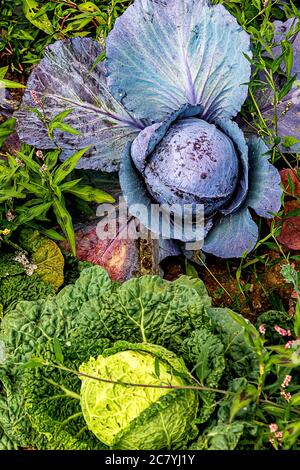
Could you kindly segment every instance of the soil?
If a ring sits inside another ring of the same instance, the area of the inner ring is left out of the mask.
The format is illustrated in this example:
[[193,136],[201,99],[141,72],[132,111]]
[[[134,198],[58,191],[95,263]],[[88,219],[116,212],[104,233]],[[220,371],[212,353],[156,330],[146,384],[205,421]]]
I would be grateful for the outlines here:
[[[206,264],[208,268],[197,266],[199,278],[203,280],[215,307],[228,307],[242,314],[252,322],[255,322],[257,318],[260,314],[269,310],[283,310],[287,311],[292,315],[294,312],[294,302],[292,298],[293,287],[285,282],[281,274],[282,256],[273,250],[268,252],[269,263],[266,268],[263,266],[254,274],[243,269],[239,284],[236,277],[239,265],[239,261],[231,260],[225,261],[221,261],[215,258],[211,258],[207,259]],[[164,262],[164,278],[168,280],[173,280],[185,272],[183,260],[179,261],[171,258]],[[299,269],[298,265],[295,269]]]

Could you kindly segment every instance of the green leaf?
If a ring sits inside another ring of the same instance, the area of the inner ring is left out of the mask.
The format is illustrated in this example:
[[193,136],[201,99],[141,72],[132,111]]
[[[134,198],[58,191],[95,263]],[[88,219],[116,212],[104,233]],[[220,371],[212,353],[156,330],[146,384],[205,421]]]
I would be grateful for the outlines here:
[[294,326],[294,330],[296,338],[300,338],[300,300],[298,299],[297,301],[295,315]]
[[51,284],[56,292],[61,287],[64,281],[64,258],[57,244],[52,240],[40,235],[39,230],[25,229],[20,234],[20,243],[23,248],[30,253],[32,263],[37,266],[35,273],[47,284]]
[[15,222],[19,225],[21,225],[41,216],[42,215],[46,214],[52,205],[52,202],[48,202],[50,203],[45,203],[29,208],[17,208],[17,212],[18,210],[22,210],[21,214],[17,216],[16,220]]
[[98,7],[92,2],[91,1],[87,1],[83,3],[81,3],[78,5],[78,9],[81,11],[92,12],[96,12],[100,11]]
[[61,123],[73,110],[71,107],[70,109],[66,109],[66,110],[58,114],[52,119],[51,124],[54,123]]
[[60,182],[64,180],[69,173],[74,170],[77,164],[80,159],[87,151],[90,147],[91,146],[89,146],[85,148],[80,150],[70,157],[55,171],[53,180],[54,184],[58,185]]
[[192,444],[190,450],[234,450],[238,444],[241,437],[242,437],[246,423],[238,421],[231,424],[222,423],[218,425],[210,427],[204,431],[204,433],[200,436],[196,442]]
[[33,153],[29,156],[28,156],[21,152],[17,152],[17,157],[22,161],[33,171],[38,174],[40,174],[40,165],[32,159],[32,155]]
[[51,171],[55,166],[57,164],[60,153],[60,150],[53,150],[55,151],[48,152],[45,159],[45,163],[49,171]]
[[25,88],[27,87],[21,84],[20,83],[5,79],[1,78],[0,81],[0,89],[3,88]]
[[18,198],[23,199],[27,196],[25,194],[20,191],[18,191],[11,189],[7,189],[3,190],[0,190],[0,202],[3,202],[11,198]]
[[75,186],[79,184],[77,183],[80,183],[82,179],[77,179],[75,180],[69,181],[60,185],[60,190],[63,192],[68,192],[68,190],[73,188]]
[[198,273],[196,269],[192,263],[188,262],[187,258],[185,262],[185,267],[186,275],[192,278],[199,278]]
[[32,357],[31,360],[23,364],[21,367],[25,369],[29,369],[42,367],[46,364],[45,363],[44,359],[36,357]]
[[23,8],[25,16],[34,26],[50,35],[54,34],[54,30],[53,29],[52,24],[49,20],[47,15],[45,12],[42,16],[41,14],[37,19],[35,19],[35,15],[39,12],[39,7],[38,3],[34,0],[23,0]]
[[232,313],[229,309],[221,308],[209,308],[208,313],[212,323],[213,331],[219,338],[222,342],[225,348],[226,358],[229,367],[235,374],[235,376],[244,377],[248,377],[257,381],[259,370],[259,363],[257,354],[253,346],[252,342],[249,341],[249,335],[245,334],[244,318],[238,315],[239,314],[229,315]]
[[234,321],[242,327],[244,328],[245,333],[247,333],[251,344],[255,347],[259,344],[260,346],[260,342],[261,338],[259,333],[256,329],[250,322],[250,321],[246,319],[242,316],[232,311],[232,310],[228,309],[227,313]]
[[48,229],[40,228],[39,226],[39,231],[46,236],[51,239],[55,241],[65,241],[65,237],[64,237],[58,233],[58,232],[53,229]]
[[87,17],[89,18],[75,19],[69,22],[67,27],[63,29],[63,33],[66,34],[66,33],[79,31],[92,21],[92,17]]
[[285,136],[283,139],[283,146],[287,148],[290,148],[299,143],[300,143],[300,140],[292,136]]
[[0,70],[0,79],[3,79],[5,76],[8,70],[8,66],[4,66],[6,67],[1,67]]
[[230,412],[230,423],[232,422],[234,418],[240,410],[247,407],[251,402],[255,401],[258,395],[258,388],[250,384],[242,390],[238,392],[235,396],[232,401],[232,404]]
[[75,135],[79,135],[81,134],[80,131],[79,131],[67,124],[62,122],[55,122],[50,125],[50,132],[55,129],[61,130],[61,131],[69,133]]
[[204,283],[200,278],[192,277],[185,275],[183,275],[174,281],[175,284],[183,285],[195,290],[197,293],[199,297],[200,302],[203,307],[207,309],[211,307],[211,299],[208,293]]
[[53,338],[53,342],[54,352],[57,363],[62,364],[64,360],[64,358],[62,350],[59,339],[57,338]]
[[159,358],[157,357],[155,357],[154,365],[155,369],[155,373],[156,377],[158,377],[159,379],[160,375],[160,365]]
[[74,187],[70,187],[66,189],[60,189],[63,191],[71,194],[85,201],[91,202],[95,202],[99,204],[105,202],[111,202],[111,203],[115,202],[115,199],[110,195],[104,191],[101,190],[90,186],[76,186]]
[[14,118],[10,118],[0,124],[0,146],[2,146],[8,136],[14,131],[16,121]]
[[300,435],[300,420],[297,420],[296,422],[290,423],[285,424],[285,427],[283,435],[283,441],[282,439],[283,444],[283,448],[286,450],[290,449],[297,441]]
[[278,94],[278,101],[284,100],[282,99],[289,93],[293,86],[295,82],[295,77],[291,77],[284,85],[281,89]]
[[72,221],[71,215],[67,210],[65,206],[64,201],[59,199],[55,197],[53,201],[53,209],[56,216],[57,220],[63,231],[70,245],[71,251],[74,256],[76,256],[76,251],[75,236]]
[[288,77],[290,78],[293,65],[293,47],[292,43],[288,40],[285,40],[281,42],[281,44],[283,53],[283,57],[285,64]]
[[48,191],[48,190],[41,185],[40,184],[23,182],[21,181],[19,184],[19,186],[27,190],[28,192],[33,194],[38,197],[43,197],[47,195]]

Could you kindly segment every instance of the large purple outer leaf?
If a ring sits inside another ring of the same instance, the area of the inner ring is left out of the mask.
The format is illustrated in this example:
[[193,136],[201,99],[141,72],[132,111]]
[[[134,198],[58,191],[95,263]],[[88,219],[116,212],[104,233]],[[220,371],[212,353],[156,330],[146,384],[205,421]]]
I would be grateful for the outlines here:
[[268,150],[262,140],[254,137],[248,140],[250,169],[249,174],[249,190],[247,198],[243,206],[239,211],[221,218],[217,224],[211,230],[205,240],[203,251],[224,258],[240,258],[247,249],[248,253],[254,249],[258,236],[258,229],[249,212],[249,207],[255,210],[257,214],[268,219],[272,217],[271,212],[276,212],[280,209],[282,192],[280,186],[280,176],[278,171],[269,163],[265,154]]
[[[56,145],[60,147],[71,151],[91,145],[96,146],[96,151],[89,157],[82,158],[80,168],[90,168],[111,171],[117,169],[124,147],[128,141],[133,139],[143,126],[140,122],[135,120],[111,94],[106,84],[104,65],[102,62],[96,63],[103,52],[103,46],[89,38],[77,38],[58,41],[45,49],[45,56],[31,74],[23,100],[21,109],[15,115],[18,121],[18,132],[21,140],[40,148],[52,148]],[[72,109],[71,114],[63,121],[80,131],[82,135],[76,135],[56,130],[54,142],[49,139],[45,125],[37,116],[25,107],[36,107],[31,95],[31,91],[35,92],[38,99],[44,100],[45,117],[49,122],[58,114],[68,109]]]
[[[277,104],[277,132],[280,137],[291,136],[300,140],[300,88],[295,84],[289,93]],[[268,88],[265,90],[259,91],[257,96],[261,109],[262,114],[271,127],[274,127],[274,107],[273,103],[274,99],[273,92]],[[286,22],[274,21],[275,30],[274,43],[279,43],[284,40],[290,31],[294,31],[298,23],[298,19],[294,18],[290,18]],[[300,31],[289,38],[293,46],[293,66],[291,71],[291,75],[297,75],[297,80],[300,80]],[[283,146],[280,148],[285,152],[300,152],[300,144],[296,144],[292,148],[288,149]],[[275,58],[279,57],[283,51],[279,44],[272,51]]]
[[250,170],[249,173],[249,190],[246,202],[248,206],[255,210],[258,215],[265,218],[273,218],[272,213],[278,212],[281,206],[281,200],[282,190],[280,185],[281,181],[280,175],[277,169],[271,164],[270,164],[266,155],[269,149],[260,138],[252,137],[247,140],[249,151]]
[[205,240],[202,250],[207,253],[209,253],[222,258],[240,258],[247,249],[249,253],[254,247],[258,238],[258,228],[251,216],[248,208],[242,208],[237,212],[220,219],[213,229],[209,233]]
[[239,209],[244,202],[246,198],[248,190],[249,173],[248,149],[245,138],[243,133],[235,122],[227,119],[217,121],[218,127],[229,137],[230,137],[235,145],[237,151],[239,156],[240,169],[238,181],[236,190],[234,196],[229,205],[225,208],[220,210],[223,215],[227,215]]
[[205,0],[136,0],[116,22],[115,26],[107,38],[107,58],[108,82],[115,97],[123,102],[127,109],[132,111],[140,118],[147,118],[153,122],[162,121],[168,115],[187,102],[193,105],[199,104],[203,106],[203,119],[212,121],[218,118],[231,118],[239,112],[247,96],[247,83],[250,77],[250,64],[243,54],[251,55],[248,36],[222,5],[212,6]]

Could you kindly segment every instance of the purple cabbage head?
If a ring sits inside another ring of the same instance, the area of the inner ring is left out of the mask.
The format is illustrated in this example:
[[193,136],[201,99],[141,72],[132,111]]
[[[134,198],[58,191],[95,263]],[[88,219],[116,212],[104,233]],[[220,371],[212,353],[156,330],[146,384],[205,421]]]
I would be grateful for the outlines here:
[[[253,249],[258,238],[258,228],[252,217],[251,211],[262,217],[271,218],[280,208],[281,193],[279,172],[268,162],[268,149],[260,138],[254,137],[246,139],[233,119],[239,112],[247,96],[251,70],[249,58],[251,54],[249,37],[229,12],[221,5],[212,6],[209,0],[136,0],[117,20],[107,39],[105,62],[98,62],[104,50],[98,43],[88,38],[76,38],[58,41],[47,48],[44,58],[31,74],[21,109],[16,113],[19,137],[24,141],[40,148],[61,147],[63,161],[76,149],[91,147],[79,163],[78,167],[106,171],[119,170],[121,188],[129,206],[141,203],[146,210],[139,214],[141,224],[163,235],[159,226],[148,225],[152,204],[203,206],[205,219],[203,251],[225,258],[239,257]],[[71,109],[64,122],[81,133],[67,133],[63,128],[57,128],[50,140],[45,124],[57,115]],[[196,232],[195,239],[180,238],[184,242],[199,240],[200,234]],[[34,106],[40,108],[37,114],[29,110]]]
[[148,128],[141,132],[133,142],[131,153],[133,161],[143,177],[147,188],[154,200],[161,204],[203,204],[206,216],[210,216],[223,207],[231,200],[235,190],[238,178],[239,170],[238,156],[233,143],[230,138],[214,125],[197,118],[189,118],[179,120],[173,124],[151,154],[147,156],[139,150],[144,147],[144,140],[149,132]]

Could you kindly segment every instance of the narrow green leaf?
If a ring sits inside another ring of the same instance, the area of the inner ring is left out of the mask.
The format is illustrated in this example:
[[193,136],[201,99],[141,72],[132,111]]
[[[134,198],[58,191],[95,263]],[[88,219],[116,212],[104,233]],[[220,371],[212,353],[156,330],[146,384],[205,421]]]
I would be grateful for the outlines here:
[[155,357],[154,367],[155,369],[155,374],[159,379],[160,375],[160,365],[158,357]]
[[90,147],[90,146],[80,150],[70,157],[55,171],[54,176],[53,183],[58,184],[66,178],[66,176],[74,170],[77,164],[80,159],[87,151]]
[[80,20],[74,19],[74,20],[69,22],[68,25],[63,31],[64,34],[70,32],[74,32],[79,31],[92,21],[92,17],[88,17],[90,18],[86,18],[78,19]]
[[22,191],[18,191],[13,189],[8,188],[6,189],[0,190],[0,200],[4,201],[10,198],[25,198],[26,196]]
[[20,181],[19,186],[24,188],[25,189],[29,192],[33,194],[38,197],[42,197],[46,196],[48,191],[42,186],[38,184],[25,182],[21,182]]
[[49,171],[51,171],[55,166],[57,164],[60,152],[60,150],[53,150],[55,151],[48,152],[45,159],[45,163]]
[[81,178],[68,182],[64,183],[61,185],[60,186],[61,191],[64,192],[64,191],[66,192],[70,189],[71,189],[79,183],[80,183],[82,179]]
[[20,83],[5,79],[1,78],[0,81],[0,89],[3,88],[27,88],[24,85],[20,84]]
[[65,241],[66,239],[54,229],[46,229],[40,226],[39,224],[33,221],[29,223],[26,225],[37,230],[43,235],[55,241]]
[[283,54],[283,57],[285,64],[288,77],[288,79],[291,75],[291,72],[293,64],[293,46],[291,42],[287,40],[285,40],[281,42]]
[[53,123],[62,122],[73,110],[74,109],[70,108],[58,114],[52,119],[51,123]]
[[36,162],[29,156],[28,156],[21,152],[17,152],[17,157],[22,161],[33,171],[38,174],[40,174],[40,165]]
[[35,15],[39,12],[39,7],[38,3],[34,0],[23,0],[23,8],[25,16],[34,26],[50,35],[52,35],[54,32],[52,25],[52,24],[48,18],[47,14],[45,13],[42,15],[37,19],[35,19]]
[[75,236],[71,216],[67,210],[65,206],[64,201],[59,199],[55,197],[54,202],[53,208],[58,222],[62,229],[70,245],[71,250],[73,255],[76,256],[76,251]]
[[297,301],[295,315],[294,326],[294,330],[296,338],[300,338],[300,300],[298,299]]
[[47,213],[50,208],[52,205],[51,201],[50,203],[45,203],[37,205],[30,208],[26,208],[16,219],[16,221],[17,225],[21,225],[41,216]]
[[112,196],[105,192],[99,189],[91,187],[92,186],[76,186],[72,188],[63,189],[61,188],[63,191],[71,194],[85,201],[90,202],[95,202],[99,204],[105,202],[109,202],[113,203],[115,200]]
[[41,358],[37,357],[32,357],[29,361],[21,366],[21,367],[26,369],[30,368],[36,368],[41,367],[45,365],[45,361]]
[[81,134],[80,131],[79,131],[67,124],[62,122],[55,122],[50,124],[50,131],[52,131],[55,129],[61,130],[61,131],[69,133],[75,135],[79,135]]
[[0,79],[3,79],[5,76],[8,70],[8,66],[3,66],[5,67],[1,67],[0,70]]
[[53,344],[55,356],[57,363],[63,364],[64,359],[63,355],[62,350],[59,339],[58,338],[54,338],[53,340]]
[[295,83],[295,78],[297,77],[293,76],[295,77],[291,77],[284,85],[281,89],[278,94],[278,101],[284,100],[283,99],[290,91]]

